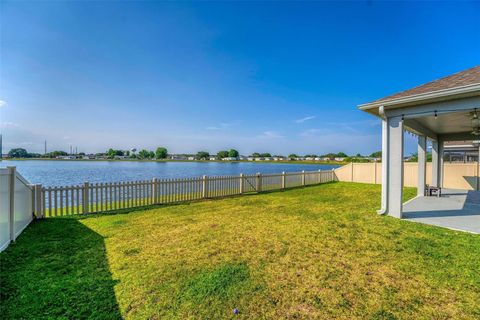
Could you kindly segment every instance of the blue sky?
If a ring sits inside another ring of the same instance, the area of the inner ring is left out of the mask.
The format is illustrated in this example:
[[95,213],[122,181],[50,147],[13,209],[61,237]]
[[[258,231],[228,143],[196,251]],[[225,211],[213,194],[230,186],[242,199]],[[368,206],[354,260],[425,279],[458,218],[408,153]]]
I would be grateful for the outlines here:
[[[79,151],[98,152],[110,148],[150,148],[165,146],[172,152],[216,151],[234,146],[243,154],[254,152],[316,154],[340,151],[365,154],[381,149],[380,121],[356,109],[357,105],[480,64],[480,3],[468,2],[455,3],[385,2],[229,2],[225,3],[101,2],[15,2],[1,1],[1,25],[0,114],[5,149],[18,146],[37,152],[43,151],[43,139],[48,140],[49,149],[68,150],[70,145],[78,146]],[[407,137],[407,153],[415,151],[414,139]]]

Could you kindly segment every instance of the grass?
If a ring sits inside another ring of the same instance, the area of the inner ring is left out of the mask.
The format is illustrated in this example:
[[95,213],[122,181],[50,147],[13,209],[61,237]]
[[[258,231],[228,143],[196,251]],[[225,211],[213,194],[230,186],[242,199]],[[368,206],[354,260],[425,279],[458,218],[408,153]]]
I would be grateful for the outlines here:
[[[0,301],[2,319],[50,319],[54,318],[129,319],[418,319],[472,319],[480,317],[480,236],[379,216],[375,212],[379,205],[380,186],[349,183],[333,183],[301,189],[153,208],[114,214],[100,214],[83,217],[50,218],[33,223],[0,257],[1,284]],[[415,196],[415,189],[405,189],[405,199]],[[233,308],[238,308],[239,314],[233,315]]]

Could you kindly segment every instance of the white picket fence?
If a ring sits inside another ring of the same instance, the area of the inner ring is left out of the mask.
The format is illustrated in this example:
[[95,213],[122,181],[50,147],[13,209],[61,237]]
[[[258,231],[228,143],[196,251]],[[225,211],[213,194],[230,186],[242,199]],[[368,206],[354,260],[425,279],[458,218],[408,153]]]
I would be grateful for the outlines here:
[[158,204],[170,204],[203,199],[216,198],[243,194],[248,193],[278,190],[330,182],[336,180],[334,170],[327,171],[305,171],[292,173],[260,174],[232,176],[224,176],[175,179],[157,179],[142,181],[102,183],[85,183],[81,185],[52,187],[43,187],[39,185],[34,185],[35,211],[36,217],[52,217],[68,215],[102,212]]

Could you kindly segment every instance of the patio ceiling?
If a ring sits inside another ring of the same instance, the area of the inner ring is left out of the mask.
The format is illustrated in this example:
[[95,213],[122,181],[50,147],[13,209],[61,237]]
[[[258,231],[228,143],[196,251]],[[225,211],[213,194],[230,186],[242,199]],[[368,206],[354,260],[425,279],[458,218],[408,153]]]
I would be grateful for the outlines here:
[[[462,112],[456,112],[443,115],[437,115],[437,118],[433,115],[429,115],[421,117],[416,119],[421,125],[429,129],[438,134],[467,133],[471,133],[473,128],[472,125],[472,116],[471,111],[466,111]],[[480,116],[480,109],[479,114]]]

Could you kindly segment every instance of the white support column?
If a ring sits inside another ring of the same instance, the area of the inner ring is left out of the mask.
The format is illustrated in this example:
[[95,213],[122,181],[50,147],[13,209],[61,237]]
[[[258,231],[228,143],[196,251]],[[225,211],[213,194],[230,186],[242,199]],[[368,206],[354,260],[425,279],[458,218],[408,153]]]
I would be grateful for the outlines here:
[[443,141],[439,139],[438,141],[432,141],[432,186],[439,187],[443,186],[442,185],[442,179],[443,151]]
[[380,214],[386,214],[388,205],[388,192],[387,194],[388,186],[388,168],[389,160],[388,136],[389,132],[388,127],[388,122],[386,119],[382,119],[382,177],[381,200],[381,209],[377,212]]
[[438,186],[438,141],[432,141],[432,186]]
[[417,196],[424,196],[425,194],[426,176],[426,153],[427,141],[426,136],[420,136],[422,135],[418,136],[418,175],[417,192]]
[[387,173],[388,177],[387,186],[387,213],[391,216],[399,218],[402,218],[403,196],[403,187],[404,171],[403,167],[404,145],[404,134],[402,117],[393,117],[388,119],[388,138],[387,142],[388,148],[388,168]]

